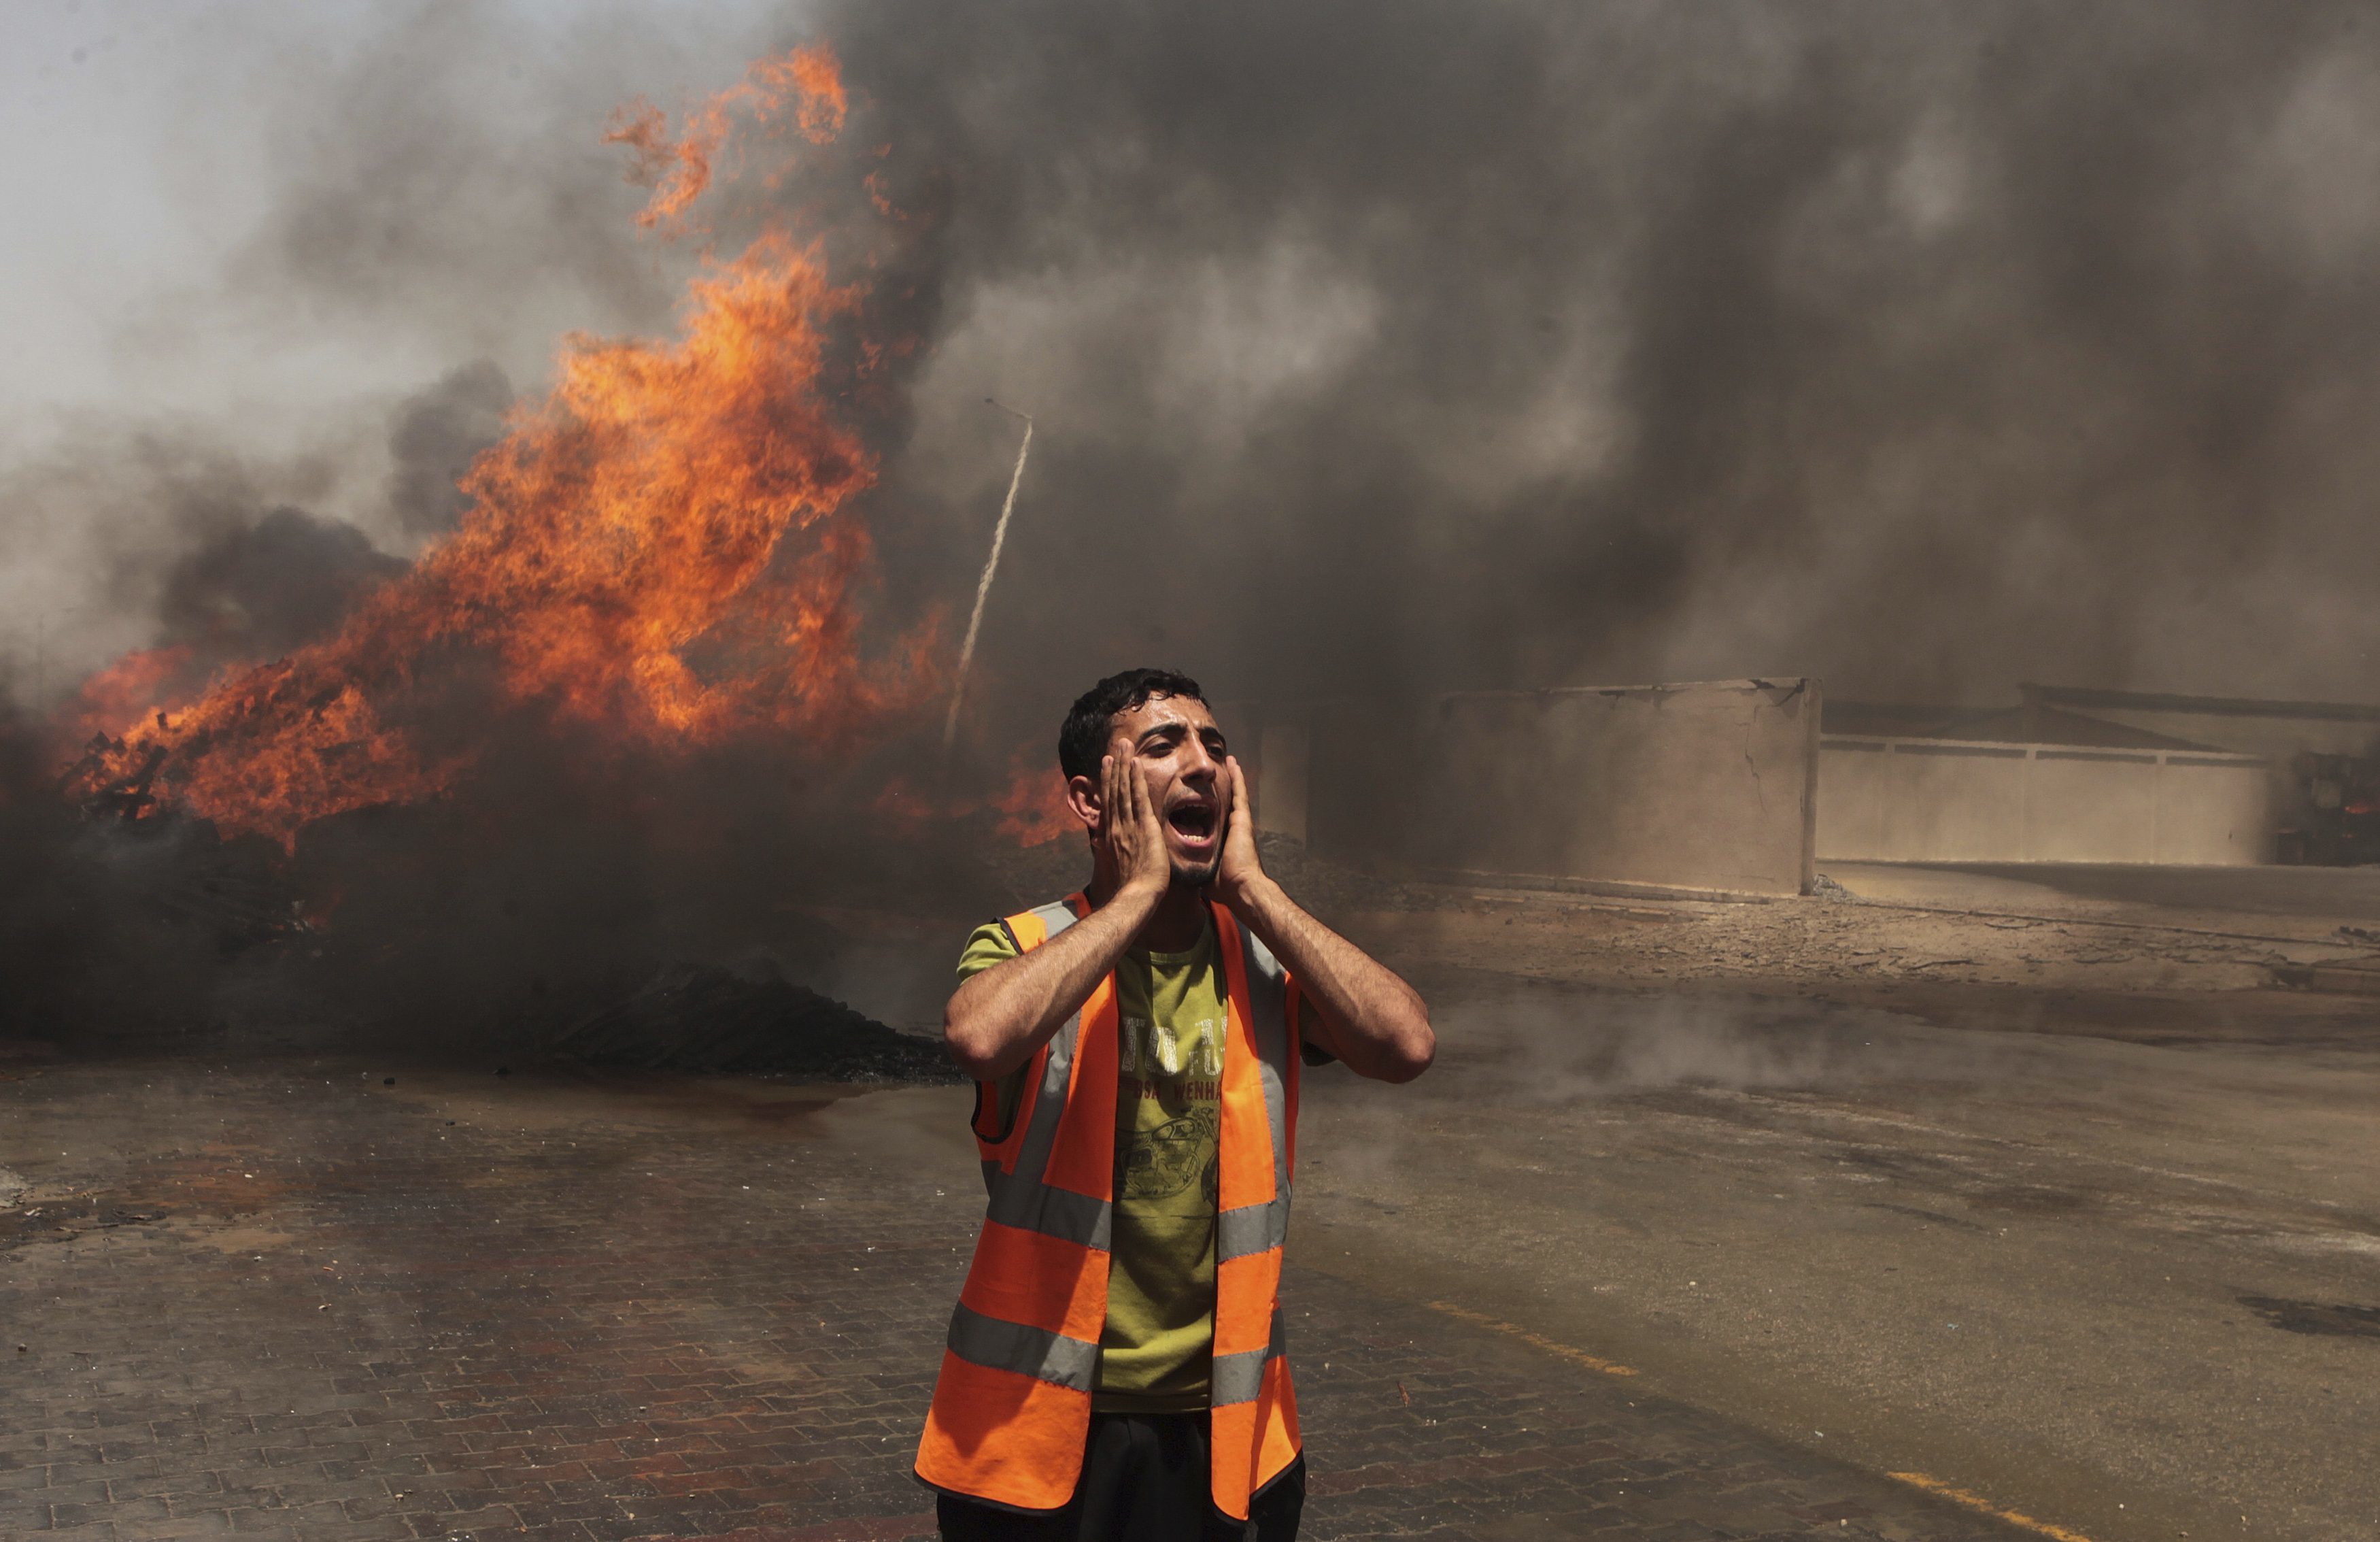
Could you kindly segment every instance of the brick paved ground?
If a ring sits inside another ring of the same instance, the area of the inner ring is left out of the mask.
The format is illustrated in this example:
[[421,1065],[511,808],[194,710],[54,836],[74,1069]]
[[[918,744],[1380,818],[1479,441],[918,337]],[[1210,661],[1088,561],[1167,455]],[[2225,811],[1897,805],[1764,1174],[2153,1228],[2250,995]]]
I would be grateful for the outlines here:
[[[929,1505],[906,1467],[978,1205],[960,1147],[922,1136],[917,1120],[964,1116],[963,1093],[902,1091],[817,1110],[747,1088],[638,1090],[445,1074],[300,1060],[234,1069],[167,1060],[53,1066],[0,1082],[0,1165],[25,1184],[0,1219],[0,1535],[67,1537],[569,1538],[889,1539],[928,1534]],[[1896,1485],[1772,1442],[1469,1321],[1372,1298],[1354,1284],[1292,1265],[1290,1305],[1314,1477],[1306,1536],[1982,1538],[2016,1534]]]

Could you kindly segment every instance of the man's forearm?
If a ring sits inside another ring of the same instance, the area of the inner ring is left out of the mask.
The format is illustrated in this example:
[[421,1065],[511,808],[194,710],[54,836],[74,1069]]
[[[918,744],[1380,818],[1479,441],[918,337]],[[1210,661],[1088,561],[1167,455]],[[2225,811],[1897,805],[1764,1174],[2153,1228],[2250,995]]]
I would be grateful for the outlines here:
[[945,1013],[945,1040],[955,1060],[974,1079],[995,1080],[1022,1065],[1082,1006],[1100,980],[1112,971],[1163,892],[1126,887],[1106,904],[1042,945],[971,977],[951,998]]
[[1233,895],[1230,905],[1236,917],[1263,941],[1320,1008],[1330,1031],[1327,1048],[1357,1075],[1399,1083],[1419,1075],[1434,1059],[1435,1040],[1425,1002],[1402,979],[1299,907],[1268,877],[1250,882]]

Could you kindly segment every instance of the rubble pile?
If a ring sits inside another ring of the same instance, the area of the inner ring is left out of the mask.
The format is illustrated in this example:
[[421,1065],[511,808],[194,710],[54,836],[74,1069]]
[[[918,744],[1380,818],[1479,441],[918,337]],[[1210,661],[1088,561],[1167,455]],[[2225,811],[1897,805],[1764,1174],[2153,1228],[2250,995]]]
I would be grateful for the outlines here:
[[808,1080],[950,1083],[960,1077],[939,1041],[896,1031],[829,997],[773,977],[753,978],[721,966],[678,963],[664,966],[631,995],[577,1018],[548,1038],[544,1050],[554,1057],[590,1065],[700,1074],[771,1075]]

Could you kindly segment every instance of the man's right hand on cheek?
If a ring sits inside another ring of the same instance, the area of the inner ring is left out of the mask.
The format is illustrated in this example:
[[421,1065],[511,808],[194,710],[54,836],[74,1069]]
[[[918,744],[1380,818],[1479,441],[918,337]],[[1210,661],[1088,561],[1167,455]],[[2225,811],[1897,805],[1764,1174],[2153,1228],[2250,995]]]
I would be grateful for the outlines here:
[[1162,823],[1148,795],[1146,780],[1130,759],[1109,755],[1102,761],[1102,797],[1098,838],[1121,891],[1127,889],[1160,893],[1170,885],[1172,868]]

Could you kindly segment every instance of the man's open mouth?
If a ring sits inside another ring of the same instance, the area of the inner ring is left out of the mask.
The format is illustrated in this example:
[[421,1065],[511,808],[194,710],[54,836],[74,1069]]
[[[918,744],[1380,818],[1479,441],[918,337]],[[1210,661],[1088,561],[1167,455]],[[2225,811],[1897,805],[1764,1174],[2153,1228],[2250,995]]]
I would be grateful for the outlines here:
[[1175,832],[1191,842],[1202,842],[1210,838],[1216,828],[1218,811],[1213,806],[1201,804],[1184,804],[1168,810],[1167,821]]

